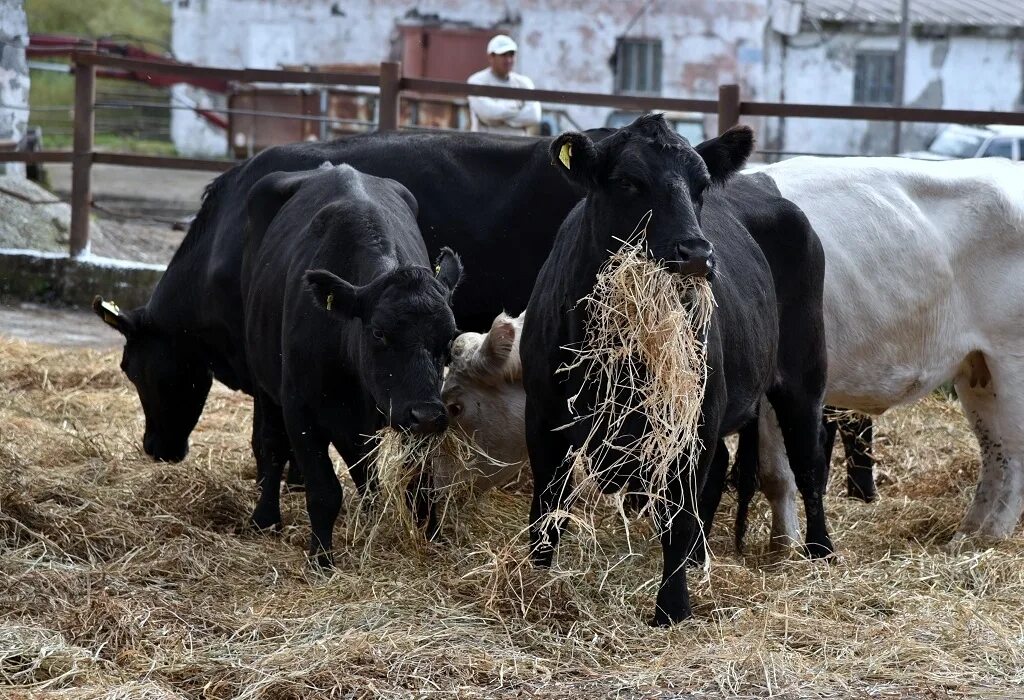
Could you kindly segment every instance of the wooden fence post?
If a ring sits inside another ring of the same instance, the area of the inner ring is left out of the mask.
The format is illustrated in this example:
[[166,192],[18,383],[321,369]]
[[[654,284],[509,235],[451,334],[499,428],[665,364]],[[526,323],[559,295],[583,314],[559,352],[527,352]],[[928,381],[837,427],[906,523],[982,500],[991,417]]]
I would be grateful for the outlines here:
[[74,60],[75,87],[71,203],[70,257],[78,257],[87,249],[89,242],[89,224],[91,201],[91,170],[94,140],[94,112],[96,67]]
[[402,78],[402,67],[400,62],[382,62],[380,68],[380,77],[378,119],[378,131],[398,131],[400,87]]
[[728,84],[719,86],[718,115],[718,133],[720,135],[730,128],[739,124],[740,114],[740,90],[738,84]]

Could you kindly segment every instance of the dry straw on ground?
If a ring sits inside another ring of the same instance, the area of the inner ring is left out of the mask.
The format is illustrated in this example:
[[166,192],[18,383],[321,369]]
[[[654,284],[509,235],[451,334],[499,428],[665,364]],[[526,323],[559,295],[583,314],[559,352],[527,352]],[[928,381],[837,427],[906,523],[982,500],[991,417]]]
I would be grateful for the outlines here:
[[634,556],[628,565],[612,566],[628,549],[619,519],[612,511],[596,523],[602,556],[595,558],[564,543],[559,568],[542,572],[520,564],[529,499],[524,491],[495,491],[465,509],[439,546],[381,535],[366,558],[358,535],[337,527],[337,571],[329,576],[312,573],[304,564],[308,525],[302,494],[283,496],[285,530],[281,537],[253,535],[244,525],[256,498],[248,436],[251,401],[217,386],[193,439],[192,453],[181,465],[154,464],[140,454],[141,415],[136,396],[118,371],[118,353],[55,350],[0,340],[0,698],[115,698],[546,697],[900,697],[1019,696],[1024,678],[1024,549],[1021,538],[949,552],[944,546],[960,519],[975,482],[978,459],[968,428],[955,405],[935,398],[880,420],[881,501],[870,505],[841,498],[842,478],[834,479],[827,503],[843,559],[831,565],[797,560],[771,564],[763,557],[768,535],[766,507],[755,502],[749,557],[731,555],[727,512],[723,512],[710,541],[715,558],[703,579],[690,578],[696,618],[665,631],[644,624],[660,573],[659,547],[644,524],[632,526]]
[[[671,274],[648,257],[646,234],[652,211],[648,211],[631,233],[601,267],[591,292],[576,304],[588,312],[583,342],[566,348],[574,358],[557,373],[579,372],[584,386],[594,387],[594,399],[582,406],[579,393],[568,401],[576,422],[590,431],[570,456],[575,485],[569,501],[595,502],[603,478],[644,465],[629,487],[648,497],[641,516],[656,512],[674,518],[686,504],[668,502],[670,479],[678,479],[676,493],[689,494],[691,503],[695,503],[696,461],[703,447],[698,435],[707,374],[705,342],[715,302],[706,278]],[[647,429],[627,444],[621,438],[638,419]]]

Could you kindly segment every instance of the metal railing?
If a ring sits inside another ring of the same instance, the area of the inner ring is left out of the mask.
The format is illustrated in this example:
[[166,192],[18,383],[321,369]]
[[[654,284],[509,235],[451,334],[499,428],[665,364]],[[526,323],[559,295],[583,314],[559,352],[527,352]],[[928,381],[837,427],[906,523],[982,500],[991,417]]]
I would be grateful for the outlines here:
[[549,90],[532,90],[467,84],[463,82],[404,77],[399,62],[382,62],[379,75],[285,70],[237,69],[174,65],[89,52],[73,53],[75,81],[74,138],[72,151],[0,152],[0,162],[72,162],[70,255],[75,258],[88,248],[91,199],[91,165],[95,163],[162,168],[223,171],[235,164],[233,160],[168,157],[94,151],[97,67],[248,83],[252,82],[362,86],[377,87],[379,98],[377,125],[379,132],[399,129],[399,103],[404,92],[465,97],[472,95],[571,105],[596,106],[643,112],[657,110],[717,114],[719,133],[739,123],[742,116],[811,118],[903,122],[988,124],[995,123],[1024,126],[1024,113],[973,110],[925,109],[918,108],[775,103],[742,100],[739,85],[721,85],[717,100],[635,96]]

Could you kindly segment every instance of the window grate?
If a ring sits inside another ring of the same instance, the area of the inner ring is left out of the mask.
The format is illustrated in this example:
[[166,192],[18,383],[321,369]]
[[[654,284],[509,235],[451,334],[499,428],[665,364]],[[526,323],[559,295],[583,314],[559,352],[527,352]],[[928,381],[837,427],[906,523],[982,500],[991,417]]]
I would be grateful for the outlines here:
[[854,104],[890,105],[895,103],[895,62],[896,57],[894,52],[860,52],[855,55]]
[[615,69],[615,91],[619,93],[640,94],[660,94],[662,83],[662,45],[659,39],[633,39],[619,38],[617,42]]

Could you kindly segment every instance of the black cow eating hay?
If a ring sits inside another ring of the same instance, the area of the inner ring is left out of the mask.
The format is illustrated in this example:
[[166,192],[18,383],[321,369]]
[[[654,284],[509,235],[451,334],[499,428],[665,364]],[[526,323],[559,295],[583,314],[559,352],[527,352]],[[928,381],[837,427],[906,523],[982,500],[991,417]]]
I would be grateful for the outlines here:
[[310,554],[322,565],[331,565],[332,528],[341,506],[341,488],[327,450],[332,443],[345,461],[359,489],[364,489],[368,476],[366,437],[384,426],[421,433],[441,432],[448,424],[440,395],[443,366],[456,331],[450,300],[463,271],[460,260],[450,249],[443,249],[433,270],[416,222],[416,201],[398,182],[362,174],[349,166],[326,166],[314,171],[269,174],[253,187],[248,201],[249,227],[242,267],[246,347],[252,374],[255,402],[253,448],[263,477],[261,497],[253,516],[254,525],[263,529],[280,527],[279,489],[282,470],[291,450],[305,477],[307,505],[312,527]]
[[[563,174],[588,190],[586,197],[565,220],[534,288],[522,334],[521,353],[525,389],[527,442],[534,479],[534,493],[530,516],[532,556],[536,565],[550,565],[560,536],[561,523],[550,515],[565,507],[572,491],[568,456],[587,444],[595,425],[587,417],[600,391],[580,367],[558,372],[574,362],[572,348],[584,341],[591,314],[588,305],[578,302],[592,292],[599,270],[648,211],[652,212],[646,231],[647,254],[678,274],[708,275],[718,305],[707,328],[706,351],[707,373],[695,459],[678,458],[668,465],[630,463],[627,445],[642,442],[649,423],[636,412],[605,436],[615,445],[595,467],[604,490],[644,488],[652,468],[668,473],[655,513],[660,522],[664,566],[653,623],[670,624],[691,616],[684,562],[698,535],[697,498],[706,480],[719,438],[755,422],[762,397],[766,393],[780,419],[807,508],[809,550],[816,555],[832,552],[821,501],[826,468],[820,419],[826,367],[821,315],[822,252],[814,232],[791,204],[786,230],[779,231],[771,265],[743,222],[742,202],[722,196],[717,188],[743,165],[753,146],[752,132],[743,126],[693,148],[657,116],[646,116],[597,144],[581,133],[564,134],[551,145],[552,158],[562,163]],[[612,474],[601,469],[614,462]],[[758,230],[759,243],[768,236]]]

